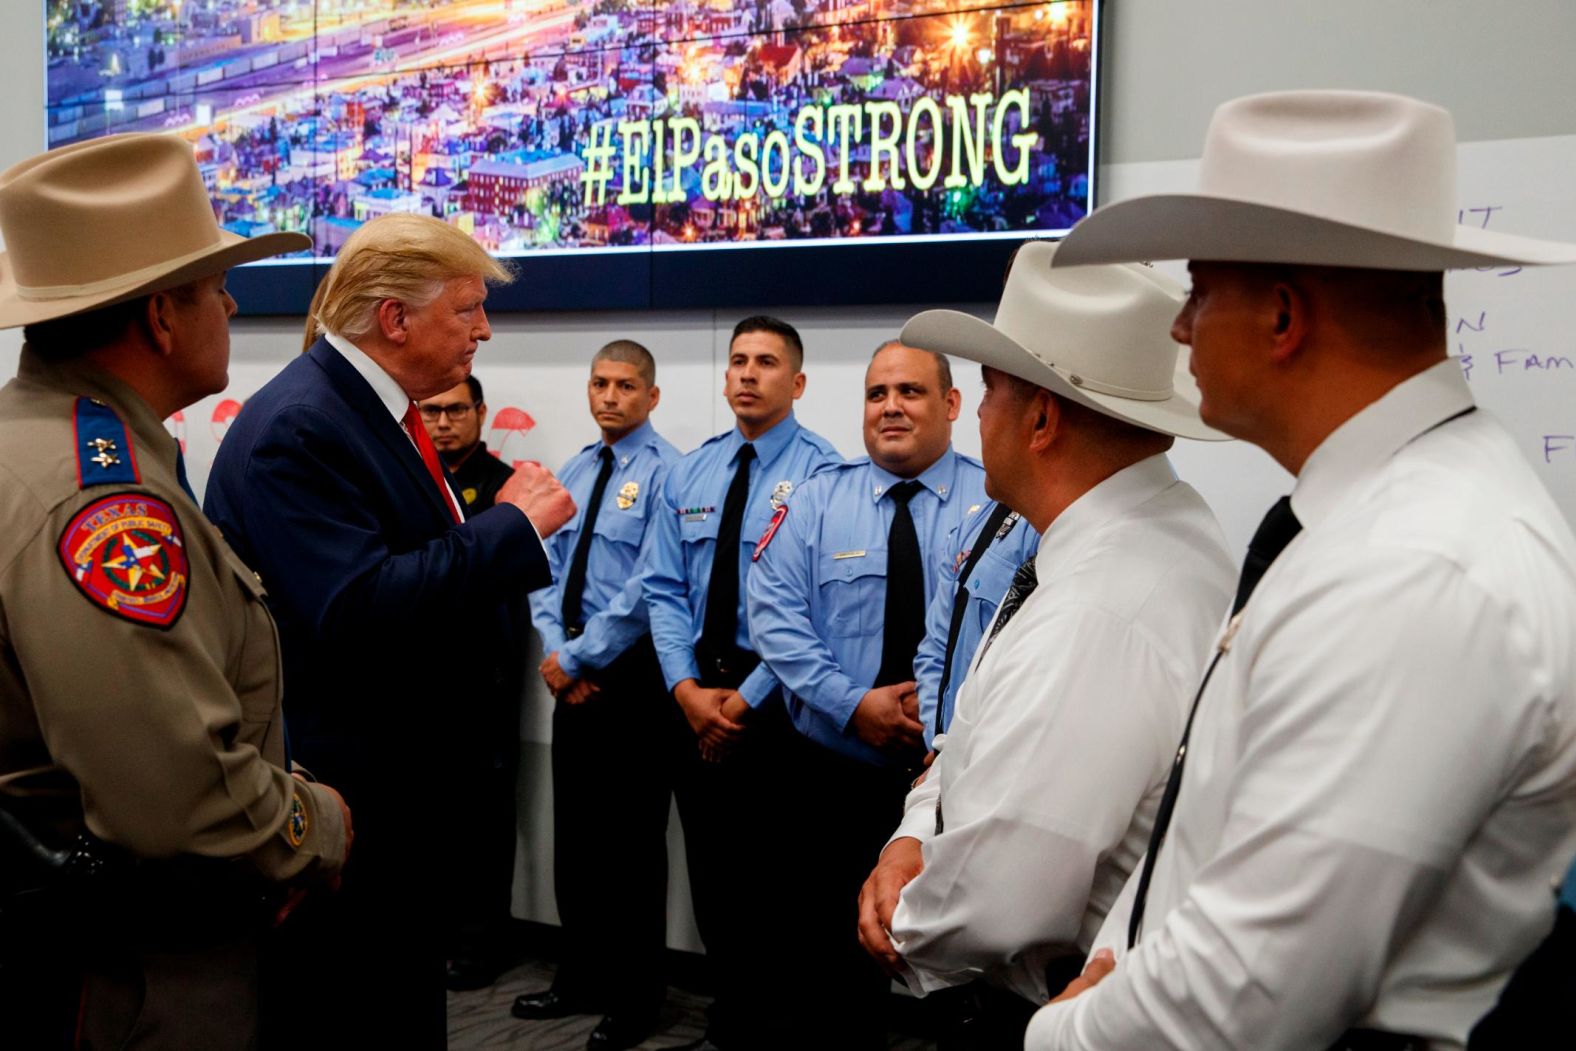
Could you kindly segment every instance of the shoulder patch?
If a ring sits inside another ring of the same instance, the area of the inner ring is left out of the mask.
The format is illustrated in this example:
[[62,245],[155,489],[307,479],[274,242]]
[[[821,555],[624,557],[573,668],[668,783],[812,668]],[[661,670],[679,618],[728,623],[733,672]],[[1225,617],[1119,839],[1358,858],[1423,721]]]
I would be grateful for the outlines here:
[[136,484],[141,481],[130,436],[122,420],[109,406],[92,398],[77,397],[74,411],[74,426],[79,488],[105,484]]
[[309,820],[298,791],[293,796],[285,828],[288,842],[295,848],[299,848],[305,840],[309,827]]
[[170,504],[147,494],[125,492],[94,501],[72,518],[59,539],[57,551],[67,574],[88,600],[122,619],[163,629],[172,628],[185,608],[189,578],[189,562],[178,520]]

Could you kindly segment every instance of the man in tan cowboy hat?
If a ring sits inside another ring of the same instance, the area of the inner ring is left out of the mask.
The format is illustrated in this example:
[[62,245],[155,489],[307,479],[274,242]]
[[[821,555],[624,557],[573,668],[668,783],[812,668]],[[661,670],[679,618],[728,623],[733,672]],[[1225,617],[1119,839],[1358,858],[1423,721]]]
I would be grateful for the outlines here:
[[904,817],[864,889],[860,912],[861,940],[921,995],[966,984],[977,1014],[962,1033],[947,1035],[946,1048],[1019,1048],[1032,1011],[1077,972],[1097,928],[1144,848],[1207,640],[1228,602],[1232,568],[1217,523],[1201,497],[1174,474],[1166,455],[1176,436],[1207,440],[1224,438],[1200,422],[1184,356],[1163,329],[1181,301],[1181,288],[1151,268],[1130,265],[1053,271],[1054,245],[1031,241],[1016,254],[993,325],[953,310],[926,311],[906,323],[903,343],[982,362],[985,386],[979,417],[988,495],[1018,510],[1042,537],[1037,553],[1021,565],[965,677],[953,720],[927,777],[908,794]]
[[1576,262],[1576,247],[1458,227],[1453,126],[1447,111],[1412,99],[1376,93],[1301,91],[1242,98],[1218,108],[1205,143],[1200,193],[1133,199],[1095,212],[1063,243],[1056,266],[1186,256],[1194,286],[1171,331],[1191,347],[1204,421],[1262,447],[1298,479],[1258,529],[1207,681],[1199,689],[1143,866],[1111,912],[1086,974],[1030,1023],[1027,1048],[1461,1048],[1518,961],[1550,927],[1550,890],[1576,850],[1576,647],[1576,540],[1503,428],[1474,405],[1457,363],[1447,358],[1441,271],[1455,266]]
[[334,880],[349,850],[350,816],[335,790],[290,775],[281,716],[278,643],[261,582],[228,548],[187,489],[180,449],[160,421],[227,384],[229,297],[223,272],[233,265],[309,246],[306,237],[283,233],[247,241],[219,230],[188,144],[172,136],[128,135],[95,140],[38,156],[0,174],[0,327],[25,326],[19,375],[0,391],[0,1016],[6,1046],[211,1048],[255,1045],[259,1029],[258,938],[285,902],[284,889]]

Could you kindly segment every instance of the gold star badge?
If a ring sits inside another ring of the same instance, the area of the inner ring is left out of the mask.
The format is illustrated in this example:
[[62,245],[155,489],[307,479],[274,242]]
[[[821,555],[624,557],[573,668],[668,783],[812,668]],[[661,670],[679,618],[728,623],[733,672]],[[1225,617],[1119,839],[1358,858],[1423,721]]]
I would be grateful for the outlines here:
[[638,483],[634,481],[629,481],[622,486],[616,497],[616,503],[620,510],[628,510],[633,506],[637,499],[640,491]]

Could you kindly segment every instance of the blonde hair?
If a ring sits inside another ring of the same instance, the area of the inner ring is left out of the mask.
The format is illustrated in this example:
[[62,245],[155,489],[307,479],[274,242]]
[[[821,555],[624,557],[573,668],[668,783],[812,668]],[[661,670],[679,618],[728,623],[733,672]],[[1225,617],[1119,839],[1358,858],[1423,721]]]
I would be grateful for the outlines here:
[[435,300],[448,280],[476,276],[491,284],[507,284],[515,278],[511,270],[488,254],[475,240],[455,227],[430,216],[392,212],[367,222],[348,239],[314,295],[307,323],[307,340],[328,331],[352,340],[367,335],[375,326],[378,303],[393,298],[419,310]]

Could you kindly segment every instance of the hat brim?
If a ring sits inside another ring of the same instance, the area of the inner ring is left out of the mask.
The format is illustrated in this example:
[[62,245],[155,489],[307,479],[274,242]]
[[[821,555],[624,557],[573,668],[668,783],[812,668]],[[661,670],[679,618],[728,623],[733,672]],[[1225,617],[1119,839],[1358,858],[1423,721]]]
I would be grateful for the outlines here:
[[1204,194],[1162,194],[1134,198],[1101,207],[1080,221],[1060,244],[1052,266],[1187,259],[1204,261],[1265,263],[1424,271],[1490,266],[1554,265],[1576,263],[1576,245],[1457,226],[1449,242],[1420,240],[1261,203]]
[[101,290],[89,295],[44,299],[26,299],[19,295],[8,253],[0,253],[0,330],[35,324],[109,306],[140,296],[177,287],[243,264],[312,247],[311,239],[303,234],[282,232],[246,238],[221,229],[220,238],[211,251],[151,277],[145,276],[124,286]]
[[1205,425],[1199,416],[1197,386],[1189,370],[1187,347],[1180,347],[1171,397],[1163,400],[1146,401],[1105,394],[1082,387],[991,324],[969,314],[952,310],[939,309],[921,312],[904,325],[899,340],[905,345],[963,358],[1015,376],[1096,411],[1149,430],[1201,441],[1230,441],[1230,436]]

